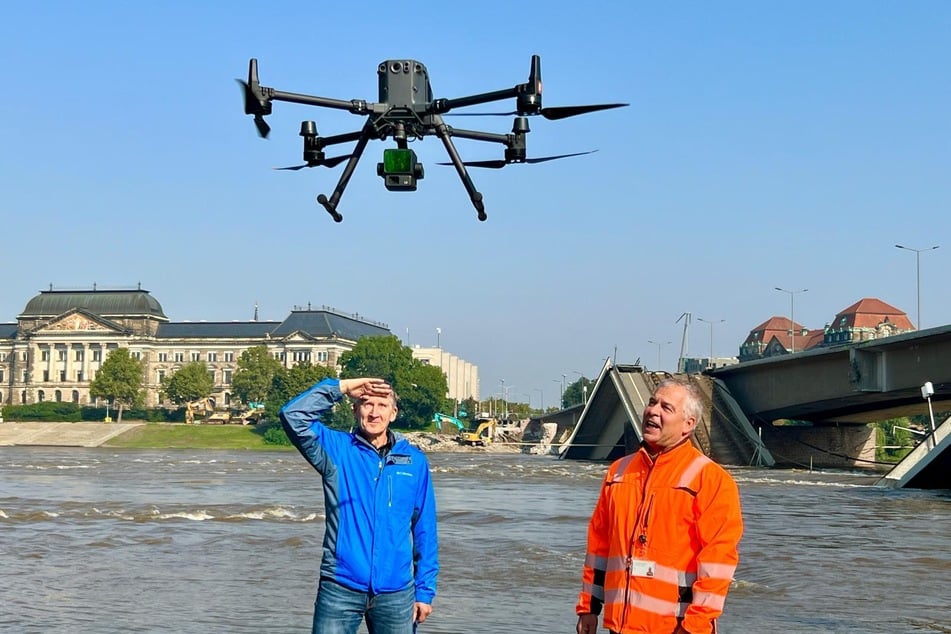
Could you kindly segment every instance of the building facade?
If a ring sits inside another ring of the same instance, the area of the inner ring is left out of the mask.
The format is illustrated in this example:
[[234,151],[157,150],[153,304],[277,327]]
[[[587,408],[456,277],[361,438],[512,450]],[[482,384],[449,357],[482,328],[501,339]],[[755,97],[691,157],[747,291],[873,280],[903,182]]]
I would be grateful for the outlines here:
[[411,348],[413,357],[426,364],[435,366],[440,368],[446,377],[448,387],[447,398],[458,402],[469,398],[479,401],[479,378],[478,367],[439,347],[433,348],[421,347],[417,345]]
[[808,329],[786,317],[774,316],[754,328],[740,346],[739,358],[741,362],[823,347],[827,347],[882,338],[916,330],[914,326],[904,312],[876,298],[864,298],[838,312],[832,322],[819,329]]
[[231,381],[241,354],[249,348],[262,345],[287,368],[302,362],[338,366],[341,355],[352,348],[361,337],[391,335],[386,325],[327,307],[294,309],[284,321],[173,322],[166,316],[159,302],[145,290],[55,290],[51,288],[30,299],[15,323],[0,323],[0,405],[34,403],[44,401],[66,401],[83,405],[96,403],[89,395],[89,385],[112,349],[124,347],[143,364],[147,408],[162,405],[160,394],[161,381],[187,363],[197,361],[205,363],[216,384],[211,399],[217,407],[231,405]]

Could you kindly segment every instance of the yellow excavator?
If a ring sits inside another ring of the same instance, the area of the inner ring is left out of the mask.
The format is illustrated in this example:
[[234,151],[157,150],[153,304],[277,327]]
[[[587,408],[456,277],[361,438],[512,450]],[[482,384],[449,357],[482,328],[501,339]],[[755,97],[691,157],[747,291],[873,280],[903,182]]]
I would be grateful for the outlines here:
[[214,411],[214,407],[209,398],[203,398],[195,401],[186,402],[185,409],[185,420],[186,424],[194,424],[196,415],[203,418]]
[[492,442],[494,438],[497,422],[495,418],[474,421],[474,428],[462,431],[459,436],[458,439],[461,444],[467,445],[486,446]]

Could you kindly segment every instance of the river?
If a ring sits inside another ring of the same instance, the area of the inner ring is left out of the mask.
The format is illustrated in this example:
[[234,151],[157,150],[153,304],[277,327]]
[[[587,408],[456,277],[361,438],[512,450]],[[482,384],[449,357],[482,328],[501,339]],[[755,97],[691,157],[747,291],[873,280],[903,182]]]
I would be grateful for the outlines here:
[[[0,447],[0,631],[18,633],[308,633],[324,522],[319,478],[296,453]],[[798,633],[916,634],[951,631],[948,585],[951,580],[951,492],[876,489],[873,475],[752,469],[731,469],[739,484],[746,524],[735,585],[728,598],[720,634]],[[579,587],[587,524],[606,465],[519,454],[430,453],[439,510],[442,569],[434,613],[420,629],[421,634],[484,634],[501,632],[574,633],[574,604]]]

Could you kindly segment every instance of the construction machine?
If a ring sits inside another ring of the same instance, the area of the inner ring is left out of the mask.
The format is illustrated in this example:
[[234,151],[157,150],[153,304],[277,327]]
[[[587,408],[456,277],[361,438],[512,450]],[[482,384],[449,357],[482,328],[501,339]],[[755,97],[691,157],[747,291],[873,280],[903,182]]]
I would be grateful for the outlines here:
[[459,442],[464,445],[469,445],[486,446],[493,441],[497,424],[497,420],[493,418],[489,419],[477,419],[474,423],[474,428],[461,432],[458,438]]
[[191,424],[195,423],[195,418],[197,414],[201,419],[214,411],[214,406],[209,398],[203,398],[193,401],[186,402],[185,407],[185,421],[187,424]]
[[455,417],[437,412],[433,416],[433,422],[441,424],[444,423],[449,423],[456,427],[460,433],[465,432],[467,428],[466,424],[462,421]]

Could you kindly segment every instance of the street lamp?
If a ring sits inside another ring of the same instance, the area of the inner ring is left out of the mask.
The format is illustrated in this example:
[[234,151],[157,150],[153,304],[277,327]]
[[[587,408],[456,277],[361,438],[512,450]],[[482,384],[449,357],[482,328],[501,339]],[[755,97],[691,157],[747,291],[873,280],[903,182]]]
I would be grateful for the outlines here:
[[697,317],[698,321],[704,322],[709,324],[710,328],[710,356],[711,364],[714,357],[714,334],[713,336],[714,325],[718,323],[723,323],[726,319],[714,320],[709,320]]
[[795,330],[796,328],[794,318],[794,298],[796,294],[807,292],[809,289],[804,289],[793,291],[788,290],[778,287],[773,287],[778,291],[786,293],[790,295],[791,307],[790,323],[791,345],[791,353],[795,353]]
[[538,391],[540,394],[540,408],[539,408],[542,413],[544,413],[544,394],[542,389],[540,388],[534,388],[533,391]]
[[661,342],[656,342],[651,340],[647,340],[649,344],[657,345],[658,349],[658,355],[657,370],[659,371],[661,368],[661,347],[664,345],[668,345],[672,343],[671,341]]
[[583,396],[582,404],[586,404],[586,400],[585,395],[586,395],[587,387],[584,381],[585,377],[583,373],[577,370],[571,370],[575,373],[580,375],[580,386],[578,386],[582,388],[582,398]]
[[917,329],[921,330],[920,291],[920,255],[922,252],[937,249],[941,245],[937,245],[923,249],[917,249],[897,244],[894,247],[901,249],[915,252],[916,256],[916,273],[917,295]]
[[508,399],[507,395],[509,390],[513,389],[516,386],[504,386],[504,379],[501,379],[502,386],[501,388],[502,392],[504,415],[504,420],[508,420],[508,407],[507,405]]
[[564,382],[557,379],[553,379],[553,381],[559,384],[560,390],[560,396],[558,406],[559,409],[563,409],[563,400],[564,386]]

